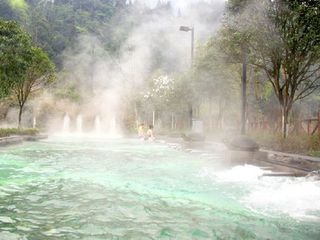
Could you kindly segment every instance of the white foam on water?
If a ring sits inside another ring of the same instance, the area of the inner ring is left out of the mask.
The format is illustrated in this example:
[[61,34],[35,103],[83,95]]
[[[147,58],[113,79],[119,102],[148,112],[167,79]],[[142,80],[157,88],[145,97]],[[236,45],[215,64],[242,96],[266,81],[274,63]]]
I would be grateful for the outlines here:
[[73,133],[56,133],[49,135],[52,137],[67,138],[70,140],[79,141],[88,139],[97,140],[116,139],[122,139],[123,137],[121,134],[111,135],[108,133],[100,133],[98,134],[95,132],[79,133],[75,132]]
[[261,177],[266,173],[272,173],[272,171],[260,168],[256,166],[248,165],[242,165],[240,166],[236,166],[228,170],[216,171],[213,169],[204,169],[198,174],[202,177],[209,178],[215,181],[234,184],[246,189],[243,196],[239,198],[239,201],[249,208],[256,212],[268,215],[279,217],[287,215],[297,220],[306,221],[320,221],[320,181],[315,179],[306,177],[302,178],[286,177]]
[[229,182],[257,182],[261,176],[266,173],[270,173],[272,171],[262,169],[256,166],[246,164],[244,165],[235,166],[229,170],[222,171],[215,173],[215,175],[218,179],[218,181]]
[[305,178],[270,178],[268,179],[264,178],[259,186],[259,187],[253,189],[249,195],[243,198],[244,203],[251,207],[251,208],[258,209],[266,213],[282,213],[298,219],[305,220],[320,221],[320,182]]

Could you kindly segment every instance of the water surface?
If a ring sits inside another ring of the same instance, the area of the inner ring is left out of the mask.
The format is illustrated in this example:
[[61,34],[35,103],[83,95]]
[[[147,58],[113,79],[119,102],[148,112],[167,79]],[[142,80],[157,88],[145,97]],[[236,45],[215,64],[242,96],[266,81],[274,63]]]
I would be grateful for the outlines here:
[[95,139],[52,138],[46,141],[31,143],[0,149],[0,239],[49,239],[212,239],[320,239],[320,183],[312,179],[276,178],[260,178],[264,170],[251,166],[237,166],[229,170],[220,170],[217,163],[222,161],[224,153],[220,151],[204,152],[191,152],[175,149],[165,143],[152,143],[131,139],[119,139],[115,140]]

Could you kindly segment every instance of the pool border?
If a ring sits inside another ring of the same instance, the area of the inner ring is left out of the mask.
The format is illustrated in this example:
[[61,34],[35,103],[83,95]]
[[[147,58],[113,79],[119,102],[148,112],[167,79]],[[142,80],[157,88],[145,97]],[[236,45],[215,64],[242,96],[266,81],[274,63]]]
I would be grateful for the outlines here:
[[25,141],[36,141],[49,138],[48,137],[48,135],[38,134],[40,135],[31,135],[19,136],[15,136],[1,137],[0,140],[0,147],[4,147],[9,145],[18,144],[19,144]]

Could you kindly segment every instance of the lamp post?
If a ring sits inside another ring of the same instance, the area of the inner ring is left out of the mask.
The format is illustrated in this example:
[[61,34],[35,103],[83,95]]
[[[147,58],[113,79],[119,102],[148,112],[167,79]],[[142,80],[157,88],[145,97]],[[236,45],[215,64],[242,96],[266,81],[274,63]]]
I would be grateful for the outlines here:
[[91,82],[90,84],[91,92],[94,96],[95,93],[94,88],[95,87],[94,84],[94,72],[95,58],[94,60],[95,56],[95,46],[93,43],[91,46],[91,59],[90,66],[91,64],[90,74],[90,78]]
[[[191,70],[193,66],[194,54],[194,27],[184,26],[180,26],[179,30],[182,31],[187,32],[191,32],[191,55],[190,64]],[[190,127],[192,130],[193,112],[192,103],[189,104],[189,109]]]

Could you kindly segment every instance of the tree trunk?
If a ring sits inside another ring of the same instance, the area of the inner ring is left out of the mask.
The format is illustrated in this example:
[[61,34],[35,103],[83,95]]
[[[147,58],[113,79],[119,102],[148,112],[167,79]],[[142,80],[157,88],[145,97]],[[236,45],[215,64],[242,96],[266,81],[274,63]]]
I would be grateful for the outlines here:
[[224,102],[221,96],[219,99],[219,105],[217,125],[218,129],[220,129],[221,130],[223,125],[222,124],[224,112]]
[[318,112],[318,128],[319,138],[320,136],[320,109]]
[[35,129],[37,124],[37,120],[35,115],[33,118],[33,128]]
[[174,121],[175,123],[174,113],[171,113],[171,128],[173,131],[174,127]]
[[136,127],[138,127],[140,123],[139,121],[140,121],[138,114],[137,104],[135,101],[134,105],[134,109],[135,117]]
[[193,117],[193,111],[192,104],[189,104],[188,108],[190,109],[188,110],[189,116],[189,125],[190,129],[192,129]]
[[210,96],[209,101],[209,128],[211,132],[213,129],[213,121],[212,106],[212,99]]
[[19,110],[18,123],[18,127],[20,130],[21,126],[22,114],[23,109],[23,105],[21,105],[20,107],[19,105]]
[[287,138],[288,134],[288,118],[290,109],[289,107],[284,105],[283,107],[282,105],[282,134],[283,138]]
[[294,115],[291,115],[293,120],[294,125],[293,127],[293,131],[292,131],[295,135],[299,135],[300,132],[302,128],[301,123],[301,114],[299,110],[296,110],[294,113]]

